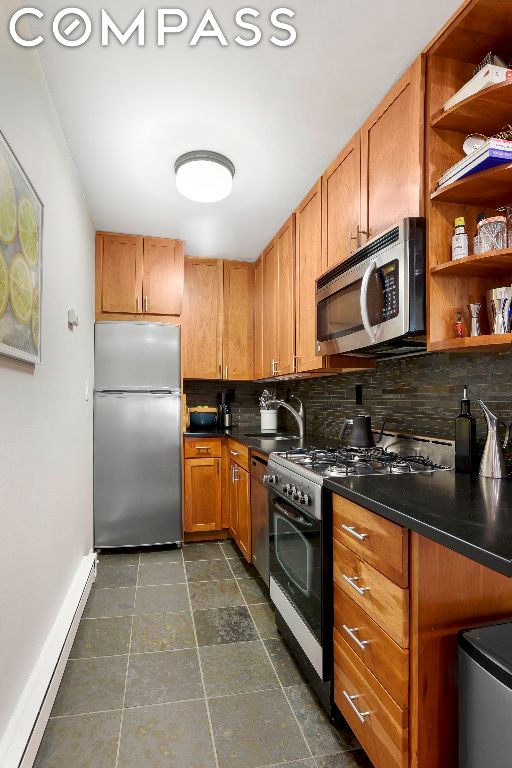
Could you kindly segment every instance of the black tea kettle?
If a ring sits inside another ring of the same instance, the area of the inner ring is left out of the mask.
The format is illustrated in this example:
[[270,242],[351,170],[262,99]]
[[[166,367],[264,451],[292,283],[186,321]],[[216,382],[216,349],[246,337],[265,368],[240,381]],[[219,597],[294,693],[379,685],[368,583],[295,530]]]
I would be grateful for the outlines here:
[[349,447],[358,448],[370,448],[375,446],[375,441],[371,426],[371,416],[366,414],[356,415],[351,419],[343,419],[340,432],[340,443],[342,440],[349,425],[352,427],[349,443]]

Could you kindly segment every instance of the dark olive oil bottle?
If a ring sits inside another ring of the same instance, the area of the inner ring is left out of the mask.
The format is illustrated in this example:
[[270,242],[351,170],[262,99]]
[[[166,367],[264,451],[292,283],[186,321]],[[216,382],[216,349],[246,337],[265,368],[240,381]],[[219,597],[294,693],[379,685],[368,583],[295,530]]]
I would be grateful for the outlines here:
[[476,418],[470,414],[470,402],[468,398],[468,388],[465,384],[463,398],[461,402],[461,411],[455,422],[455,468],[458,473],[470,474],[474,472],[475,468],[476,430]]

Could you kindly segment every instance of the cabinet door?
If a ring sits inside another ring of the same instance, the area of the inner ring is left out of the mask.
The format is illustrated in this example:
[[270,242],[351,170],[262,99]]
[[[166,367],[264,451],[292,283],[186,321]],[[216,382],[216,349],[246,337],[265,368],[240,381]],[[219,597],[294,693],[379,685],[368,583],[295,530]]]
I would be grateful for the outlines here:
[[322,271],[322,231],[321,181],[319,181],[298,208],[296,215],[296,299],[297,303],[296,322],[296,344],[297,370],[301,372],[322,369],[323,365],[323,357],[316,355],[316,315],[315,280]]
[[424,129],[423,60],[421,56],[396,84],[366,122],[361,131],[361,221],[365,224],[362,228],[372,236],[394,224],[405,217],[422,215],[423,207],[422,184],[422,172],[424,160],[424,150],[423,133]]
[[253,350],[254,338],[254,263],[225,261],[224,266],[224,317],[223,340],[223,378],[230,380],[252,380],[254,360]]
[[99,235],[97,241],[99,250],[97,262],[97,266],[101,275],[101,312],[118,313],[136,314],[142,312],[142,275],[143,253],[143,239],[137,236],[111,235]]
[[255,263],[254,317],[254,378],[258,379],[263,377],[263,284],[263,259],[261,258]]
[[277,247],[274,241],[263,254],[263,369],[262,373],[264,378],[274,375],[275,365],[278,354],[277,311],[278,262],[277,257]]
[[237,466],[235,474],[235,480],[237,487],[238,517],[238,545],[240,549],[249,563],[251,562],[251,519],[250,496],[250,476],[248,472]]
[[327,170],[322,178],[323,231],[322,236],[323,263],[322,272],[344,260],[357,248],[359,240],[360,212],[361,177],[361,159],[360,136],[359,131],[349,142]]
[[196,459],[185,459],[185,477],[184,520],[186,532],[196,532],[221,530],[221,458],[206,458]]
[[238,507],[237,484],[236,477],[237,465],[232,461],[230,461],[229,466],[229,526],[230,532],[235,541],[238,543],[239,539],[239,529],[238,516],[239,512]]
[[184,260],[184,250],[182,241],[160,238],[144,238],[143,279],[143,311],[149,314],[172,315],[180,316],[182,307]]
[[295,371],[295,298],[294,294],[295,276],[295,216],[292,215],[281,230],[276,239],[276,243],[278,258],[277,324],[278,346],[278,353],[275,373],[288,374]]
[[222,351],[223,263],[219,260],[185,258],[185,274],[182,325],[182,342],[183,378],[202,379],[222,379]]

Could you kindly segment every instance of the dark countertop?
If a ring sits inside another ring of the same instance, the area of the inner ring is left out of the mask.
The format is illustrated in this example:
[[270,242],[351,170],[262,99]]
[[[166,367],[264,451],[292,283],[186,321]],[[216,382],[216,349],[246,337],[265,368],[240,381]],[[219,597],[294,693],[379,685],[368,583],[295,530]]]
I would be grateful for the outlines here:
[[268,456],[271,452],[278,451],[284,451],[294,448],[314,445],[318,447],[319,441],[315,438],[306,438],[303,442],[299,439],[281,440],[274,439],[271,435],[263,437],[255,434],[251,436],[251,433],[258,433],[258,427],[248,427],[244,429],[234,428],[227,430],[210,430],[196,431],[192,429],[187,430],[184,434],[184,438],[230,437],[245,445],[250,449],[256,450]]
[[426,474],[373,476],[324,480],[324,487],[388,519],[422,535],[506,576],[512,577],[512,477],[501,481],[484,478],[473,478],[450,471],[440,471]]

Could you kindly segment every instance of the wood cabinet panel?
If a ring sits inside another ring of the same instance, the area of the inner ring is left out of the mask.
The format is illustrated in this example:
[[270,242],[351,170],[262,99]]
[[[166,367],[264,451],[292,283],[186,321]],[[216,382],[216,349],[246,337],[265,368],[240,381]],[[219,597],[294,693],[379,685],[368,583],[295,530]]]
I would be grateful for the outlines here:
[[182,361],[184,378],[211,379],[222,379],[222,332],[223,310],[223,262],[218,260],[200,259],[185,257],[185,275],[182,334]]
[[269,246],[263,255],[263,359],[262,374],[264,378],[274,375],[275,364],[278,354],[277,312],[278,260],[277,248],[274,241]]
[[97,243],[99,250],[97,257],[97,268],[101,277],[100,290],[100,306],[101,312],[110,313],[133,313],[137,314],[142,312],[142,281],[143,259],[143,238],[135,236],[113,235],[106,234],[97,236]]
[[185,460],[184,516],[184,526],[186,532],[193,533],[217,530],[221,529],[221,458],[192,458]]
[[322,180],[323,232],[322,234],[323,271],[344,260],[358,247],[360,220],[361,178],[361,156],[360,133],[358,132],[349,142],[323,175]]
[[228,453],[230,460],[234,462],[246,470],[249,470],[249,451],[248,447],[228,437]]
[[152,238],[144,237],[143,273],[143,313],[165,315],[181,315],[184,277],[184,249],[182,241],[160,238]]
[[277,324],[276,328],[278,341],[276,368],[276,374],[288,374],[295,371],[295,293],[294,289],[295,283],[295,216],[292,214],[277,236],[276,242],[278,265],[277,316]]
[[203,438],[197,439],[185,438],[185,458],[191,458],[195,457],[202,458],[221,457],[221,438]]
[[235,474],[235,482],[237,486],[238,518],[238,536],[237,543],[247,562],[251,563],[251,541],[252,537],[251,522],[250,489],[250,473],[239,467],[236,467]]
[[[409,594],[408,590],[402,589],[335,539],[333,539],[333,568],[334,582],[352,599],[402,648],[407,648],[409,643],[409,627],[408,610]],[[358,590],[363,590],[362,595]]]
[[223,378],[229,380],[252,380],[254,368],[254,264],[245,262],[224,261],[224,316],[223,339]]
[[264,358],[263,357],[263,282],[264,278],[263,269],[263,259],[260,257],[255,265],[254,277],[255,281],[254,296],[254,378],[259,379],[263,377]]
[[424,119],[424,60],[421,56],[394,86],[365,123],[361,131],[361,226],[371,237],[408,216],[419,216],[423,214]]
[[[377,768],[408,768],[408,711],[401,709],[348,645],[338,632],[334,629],[334,697],[336,703],[364,749]],[[364,715],[362,723],[355,710]]]
[[299,372],[322,369],[324,357],[316,355],[316,308],[315,281],[322,271],[322,188],[320,180],[313,188],[297,210],[296,215],[296,346],[297,369]]
[[401,708],[408,708],[409,659],[409,652],[401,648],[342,590],[335,583],[334,588],[334,627],[354,652],[384,687]]
[[408,587],[408,533],[406,529],[389,521],[338,495],[333,495],[333,534],[343,544],[380,571],[402,588]]

